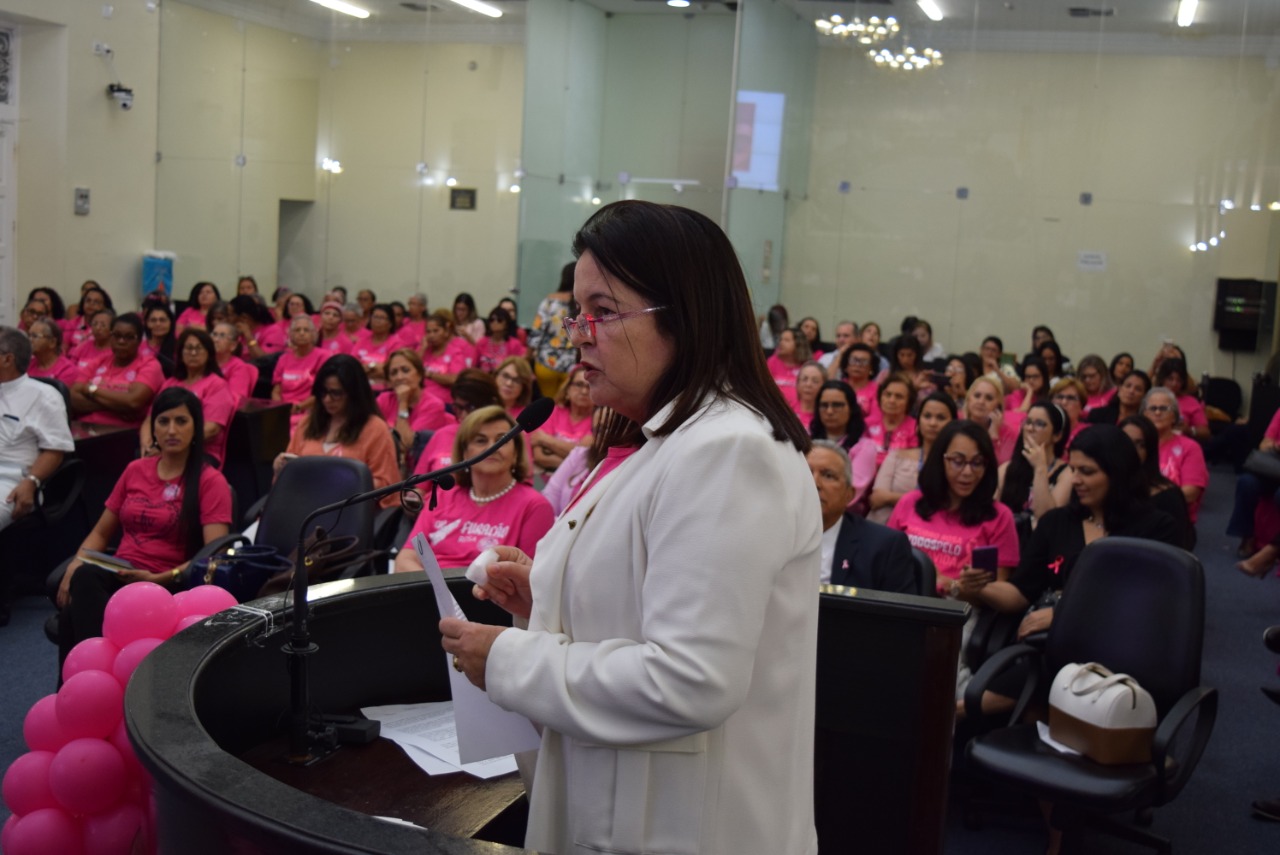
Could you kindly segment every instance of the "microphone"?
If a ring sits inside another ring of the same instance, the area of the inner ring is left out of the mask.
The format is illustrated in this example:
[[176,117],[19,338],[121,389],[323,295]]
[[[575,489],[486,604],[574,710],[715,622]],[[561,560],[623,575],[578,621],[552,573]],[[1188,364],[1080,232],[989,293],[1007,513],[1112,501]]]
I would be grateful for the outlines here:
[[[416,475],[395,484],[351,496],[344,500],[323,506],[309,513],[300,526],[297,554],[298,558],[293,577],[293,614],[290,639],[284,648],[290,659],[291,691],[291,722],[288,761],[292,763],[309,763],[318,757],[313,751],[318,747],[325,753],[332,750],[333,744],[309,745],[308,716],[309,703],[307,657],[318,648],[311,643],[307,626],[308,612],[307,594],[308,576],[304,547],[307,528],[318,517],[353,505],[376,500],[428,481],[443,489],[452,489],[456,482],[451,473],[468,468],[485,459],[521,433],[534,431],[546,422],[555,407],[552,399],[544,398],[532,403],[517,416],[515,426],[482,452],[470,458],[433,471]],[[321,733],[321,740],[328,742],[333,741]]]

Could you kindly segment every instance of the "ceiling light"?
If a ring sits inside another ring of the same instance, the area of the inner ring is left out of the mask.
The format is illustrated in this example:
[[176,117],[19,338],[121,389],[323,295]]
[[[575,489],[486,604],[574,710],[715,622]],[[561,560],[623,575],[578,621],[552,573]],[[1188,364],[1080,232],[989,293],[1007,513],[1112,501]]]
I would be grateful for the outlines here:
[[517,183],[512,183],[509,188],[509,192],[516,194],[521,193],[521,186]]
[[1262,206],[1258,203],[1254,203],[1249,206],[1251,211],[1257,212],[1262,210]]
[[1178,26],[1184,28],[1189,27],[1193,24],[1198,4],[1198,0],[1180,0],[1177,10],[1177,14],[1176,21]]
[[1232,210],[1236,207],[1233,201],[1229,199],[1223,199],[1220,203],[1220,207],[1225,210]]
[[1188,249],[1192,252],[1198,252],[1199,248],[1197,244],[1191,244]]
[[917,0],[917,5],[929,19],[936,22],[942,21],[944,16],[942,11],[934,0]]
[[1276,201],[1269,204],[1268,206],[1269,210],[1276,211],[1280,211],[1280,201]]
[[1216,237],[1211,237],[1208,242],[1210,246],[1216,247],[1219,243],[1219,239]]
[[322,161],[321,168],[326,171],[336,175],[343,172],[343,168],[339,160],[324,157]]
[[311,2],[329,9],[361,19],[367,18],[371,15],[369,11],[342,0],[311,0]]
[[1208,245],[1202,241],[1197,243],[1197,249],[1202,252],[1207,251]]
[[502,11],[493,6],[478,0],[451,0],[456,4],[468,9],[474,11],[492,18],[498,18],[502,16]]
[[843,40],[851,41],[861,45],[877,45],[900,32],[900,26],[895,18],[889,17],[884,19],[872,17],[865,21],[856,17],[847,22],[840,15],[833,15],[828,19],[815,20],[815,26],[821,34]]
[[690,6],[690,0],[666,0],[668,6],[676,8],[686,8]]

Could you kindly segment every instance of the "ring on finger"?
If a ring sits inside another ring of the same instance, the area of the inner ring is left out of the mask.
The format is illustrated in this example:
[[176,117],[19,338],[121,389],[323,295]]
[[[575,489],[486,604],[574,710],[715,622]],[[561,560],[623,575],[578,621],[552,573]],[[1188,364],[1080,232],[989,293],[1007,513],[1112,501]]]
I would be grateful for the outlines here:
[[452,656],[452,665],[455,670],[459,672],[463,672],[463,668],[457,655]]

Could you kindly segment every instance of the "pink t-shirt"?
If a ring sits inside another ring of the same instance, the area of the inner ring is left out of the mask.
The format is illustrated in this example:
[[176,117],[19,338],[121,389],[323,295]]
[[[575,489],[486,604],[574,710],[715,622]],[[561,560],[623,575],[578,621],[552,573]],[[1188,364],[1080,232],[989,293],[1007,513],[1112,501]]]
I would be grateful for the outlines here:
[[282,352],[276,363],[273,375],[273,386],[279,385],[281,390],[281,400],[288,403],[296,403],[304,400],[310,396],[315,377],[321,367],[331,354],[321,348],[312,348],[307,355],[301,357],[292,349]]
[[803,409],[801,403],[798,399],[789,402],[792,409],[803,426],[808,430],[816,412],[811,410],[807,412]]
[[917,447],[918,443],[916,419],[909,417],[904,418],[896,430],[886,436],[882,414],[878,411],[867,419],[867,429],[864,436],[873,439],[877,450],[876,463],[877,469],[891,450]]
[[359,334],[356,341],[348,352],[358,360],[364,367],[372,364],[383,365],[390,353],[402,347],[402,340],[395,334],[388,335],[381,343],[374,343],[372,331],[365,329]]
[[879,465],[876,441],[864,434],[848,451],[851,462],[851,481],[854,491],[853,499],[850,503],[850,507],[863,505],[869,494],[869,489],[874,481]]
[[541,428],[542,431],[555,438],[576,443],[591,433],[592,427],[592,418],[591,413],[575,421],[570,410],[567,406],[557,406]]
[[1178,398],[1178,404],[1183,423],[1190,427],[1208,427],[1209,423],[1203,405],[1194,397],[1190,395],[1183,395]]
[[878,397],[877,399],[878,387],[875,382],[869,382],[860,389],[853,390],[857,401],[864,415],[864,420],[868,420],[872,417],[879,414]]
[[78,371],[82,372],[88,369],[94,369],[103,362],[113,357],[113,353],[109,344],[99,348],[91,337],[90,337],[69,351],[68,356],[76,365]]
[[1270,439],[1276,443],[1280,443],[1280,409],[1275,413],[1264,432],[1264,438]]
[[230,388],[232,393],[236,396],[237,406],[241,400],[252,397],[253,390],[258,380],[259,370],[257,366],[246,362],[240,358],[231,356],[225,364],[221,363],[219,367]]
[[58,380],[69,386],[76,381],[80,371],[76,363],[65,357],[60,355],[48,369],[42,369],[37,360],[33,357],[29,365],[28,374],[33,377],[46,377]]
[[938,572],[939,591],[945,591],[949,586],[949,580],[958,579],[961,570],[971,564],[973,548],[984,546],[996,546],[998,550],[997,567],[1016,567],[1020,561],[1019,545],[1012,512],[1003,503],[995,502],[996,516],[975,526],[964,526],[956,513],[949,511],[936,511],[926,520],[916,512],[916,502],[922,495],[918,488],[904,495],[894,509],[886,525],[906,533],[912,546],[919,549],[931,558]]
[[421,349],[425,336],[426,320],[416,321],[406,318],[402,323],[397,333],[404,346],[417,350]]
[[[1186,436],[1175,435],[1160,445],[1159,452],[1160,473],[1180,487],[1189,486],[1207,487],[1209,476],[1201,447],[1196,441]],[[1197,519],[1198,511],[1203,499],[1203,493],[1194,503],[1190,503],[1188,509],[1190,521],[1194,524]]]
[[324,351],[330,355],[339,354],[349,354],[354,342],[347,337],[340,329],[332,338],[325,340],[318,340],[316,348]]
[[[106,507],[120,518],[122,537],[116,555],[138,568],[154,573],[172,569],[190,558],[179,532],[179,517],[182,505],[183,481],[181,476],[171,481],[162,480],[157,473],[159,457],[136,459],[129,463],[106,502]],[[200,478],[200,525],[231,524],[231,496],[227,482],[215,468],[205,465]]]
[[260,327],[255,334],[260,349],[265,353],[276,353],[285,351],[289,346],[287,322],[284,326],[279,322]]
[[[418,404],[410,410],[409,424],[412,431],[430,430],[436,431],[452,424],[456,430],[457,423],[453,416],[446,412],[443,402],[431,395],[423,394],[420,398]],[[388,390],[378,395],[377,402],[384,419],[392,426],[398,421],[399,403],[394,390]]]
[[1087,414],[1092,410],[1107,405],[1114,396],[1117,390],[1112,388],[1095,395],[1088,397],[1082,410],[1082,414]]
[[414,474],[423,474],[448,465],[452,462],[452,455],[453,443],[460,425],[456,422],[445,426],[436,431],[428,442],[414,469]]
[[[69,351],[87,341],[92,342],[92,331],[88,319],[80,318],[72,318],[58,322],[63,331],[63,351]],[[110,350],[108,345],[104,350]]]
[[412,550],[412,538],[424,532],[441,567],[466,567],[484,550],[497,545],[514,545],[531,557],[535,555],[537,543],[553,524],[553,513],[549,502],[534,489],[524,484],[516,484],[509,493],[490,502],[478,504],[471,499],[469,489],[461,486],[438,493],[438,504],[434,512],[424,507],[419,515],[404,547]]
[[228,433],[238,405],[238,401],[225,379],[210,373],[191,385],[175,378],[166,379],[160,390],[176,386],[187,388],[200,400],[205,422],[220,425],[221,429],[214,439],[205,443],[205,450],[216,459],[220,467],[224,463]]
[[188,307],[179,315],[176,321],[175,328],[178,332],[190,325],[204,330],[206,323],[207,313],[196,307]]
[[[155,358],[139,353],[135,360],[124,366],[116,366],[113,358],[89,370],[80,371],[77,382],[96,383],[99,389],[118,392],[127,392],[132,383],[142,383],[149,387],[153,396],[161,387],[165,380],[160,364]],[[99,410],[81,417],[80,422],[137,427],[142,422],[142,417],[130,420],[110,410]]]
[[[458,335],[449,341],[441,355],[435,355],[428,349],[423,355],[424,367],[426,371],[440,374],[453,375],[473,365],[475,353],[474,346]],[[449,388],[429,379],[425,385],[425,390],[448,404],[452,400]]]
[[793,366],[787,364],[775,354],[768,358],[766,362],[770,375],[774,378],[788,403],[794,402],[796,396],[796,382],[801,366],[797,365]]
[[475,347],[474,365],[490,373],[496,373],[499,366],[505,359],[512,357],[520,357],[526,354],[527,349],[519,340],[513,337],[508,337],[505,341],[496,342],[485,336],[478,341]]

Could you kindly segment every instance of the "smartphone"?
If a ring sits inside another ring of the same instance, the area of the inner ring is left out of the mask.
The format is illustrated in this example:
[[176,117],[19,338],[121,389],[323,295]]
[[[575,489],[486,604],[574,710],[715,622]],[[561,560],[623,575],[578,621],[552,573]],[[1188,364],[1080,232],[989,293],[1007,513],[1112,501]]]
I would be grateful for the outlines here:
[[983,546],[972,549],[971,566],[977,569],[990,573],[994,577],[997,571],[998,547],[994,546]]
[[934,386],[941,387],[945,387],[948,383],[948,377],[944,373],[932,372],[928,376],[930,381]]

